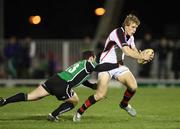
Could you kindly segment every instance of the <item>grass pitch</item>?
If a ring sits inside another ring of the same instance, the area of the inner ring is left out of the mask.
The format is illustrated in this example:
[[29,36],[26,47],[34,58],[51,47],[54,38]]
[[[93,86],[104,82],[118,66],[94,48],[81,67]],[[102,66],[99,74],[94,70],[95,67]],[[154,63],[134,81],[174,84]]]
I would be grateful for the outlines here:
[[[139,88],[132,101],[130,102],[137,111],[138,114],[137,117],[132,117],[128,115],[125,111],[120,109],[118,105],[123,96],[125,88],[110,88],[106,99],[97,103],[93,106],[84,114],[80,123],[76,123],[72,122],[72,118],[74,113],[77,109],[83,103],[86,98],[94,92],[90,89],[86,88],[76,88],[76,92],[78,93],[80,100],[79,105],[73,110],[62,115],[59,123],[50,122],[46,120],[48,114],[57,107],[61,103],[55,97],[51,96],[45,98],[41,100],[32,102],[21,102],[8,105],[0,108],[0,129],[180,129],[180,88],[176,87],[161,88],[149,87],[143,87]],[[15,88],[0,88],[0,96],[5,97],[9,96],[18,92],[27,92],[31,91],[34,87],[26,88],[28,87],[17,87]]]

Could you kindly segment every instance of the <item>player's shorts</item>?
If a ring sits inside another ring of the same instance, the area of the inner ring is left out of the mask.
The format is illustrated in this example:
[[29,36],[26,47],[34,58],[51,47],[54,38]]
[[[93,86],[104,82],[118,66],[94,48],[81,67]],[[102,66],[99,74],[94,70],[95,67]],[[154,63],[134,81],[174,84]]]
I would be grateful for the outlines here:
[[74,91],[70,88],[68,83],[65,80],[61,79],[57,74],[53,76],[42,84],[42,85],[46,91],[52,95],[55,95],[58,100],[65,100],[73,96],[74,95]]
[[[129,72],[129,68],[125,66],[121,66],[117,68],[109,71],[106,71],[109,73],[110,77],[115,79],[121,75],[122,75],[127,72]],[[101,74],[100,72],[99,75]],[[103,73],[103,72],[102,71],[102,73]]]

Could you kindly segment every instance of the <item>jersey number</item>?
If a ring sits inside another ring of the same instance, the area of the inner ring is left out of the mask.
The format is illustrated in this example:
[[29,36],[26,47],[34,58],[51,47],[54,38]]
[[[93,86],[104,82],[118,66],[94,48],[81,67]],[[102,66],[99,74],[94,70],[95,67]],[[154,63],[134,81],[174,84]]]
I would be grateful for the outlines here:
[[79,66],[79,64],[75,64],[72,68],[68,69],[68,72],[73,73]]

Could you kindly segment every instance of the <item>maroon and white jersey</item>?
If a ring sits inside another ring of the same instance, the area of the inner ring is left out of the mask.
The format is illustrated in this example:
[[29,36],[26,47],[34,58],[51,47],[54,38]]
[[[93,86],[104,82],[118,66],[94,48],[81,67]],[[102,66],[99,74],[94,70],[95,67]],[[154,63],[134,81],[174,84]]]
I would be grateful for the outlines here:
[[117,61],[123,61],[124,59],[124,53],[122,51],[122,47],[127,46],[129,46],[131,48],[135,48],[134,37],[132,36],[126,36],[123,28],[121,26],[120,28],[114,29],[110,34],[106,41],[103,52],[102,53],[100,57],[100,63],[108,62],[113,63],[117,63]]

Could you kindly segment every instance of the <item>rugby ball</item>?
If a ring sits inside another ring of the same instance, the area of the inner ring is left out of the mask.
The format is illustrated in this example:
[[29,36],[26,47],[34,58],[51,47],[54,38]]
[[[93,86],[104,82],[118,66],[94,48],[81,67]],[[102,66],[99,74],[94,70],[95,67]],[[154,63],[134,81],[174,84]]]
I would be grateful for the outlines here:
[[[147,54],[155,56],[154,55],[154,50],[150,48],[143,50],[142,53],[146,53]],[[145,64],[149,62],[148,60],[140,59],[139,59],[136,61],[140,64]]]

